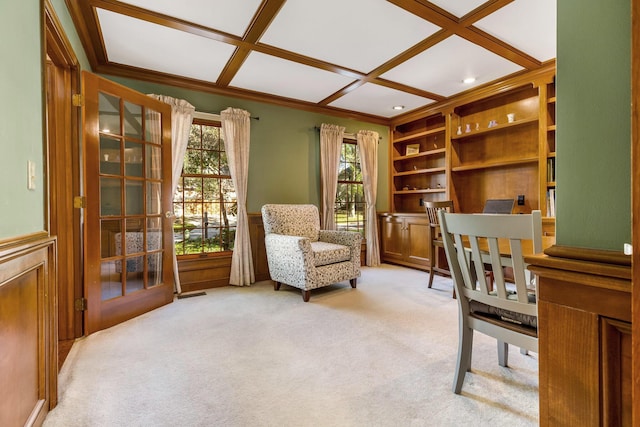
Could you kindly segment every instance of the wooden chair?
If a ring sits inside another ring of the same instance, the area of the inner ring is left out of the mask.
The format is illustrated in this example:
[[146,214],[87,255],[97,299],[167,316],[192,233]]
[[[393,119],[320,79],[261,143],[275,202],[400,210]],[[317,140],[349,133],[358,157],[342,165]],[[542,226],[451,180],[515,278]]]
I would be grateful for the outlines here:
[[453,201],[449,200],[445,201],[425,201],[425,210],[428,216],[430,225],[430,245],[431,251],[429,271],[429,279],[428,288],[432,288],[434,273],[437,272],[450,276],[450,273],[448,269],[441,268],[439,265],[439,248],[444,248],[439,224],[438,211],[440,210],[444,210],[448,212],[453,212]]
[[[459,342],[456,368],[453,385],[453,393],[460,394],[466,372],[470,370],[474,330],[497,339],[498,361],[501,366],[508,366],[508,343],[518,346],[524,350],[538,352],[536,295],[530,288],[522,252],[522,240],[532,240],[534,253],[542,250],[542,224],[540,211],[534,211],[530,214],[518,215],[491,215],[439,213],[444,246],[458,299],[459,313]],[[490,290],[484,275],[483,263],[491,263],[494,273],[494,290]],[[515,284],[506,285],[503,272],[503,266],[513,267]],[[504,240],[501,252],[499,239],[509,240],[506,254]]]

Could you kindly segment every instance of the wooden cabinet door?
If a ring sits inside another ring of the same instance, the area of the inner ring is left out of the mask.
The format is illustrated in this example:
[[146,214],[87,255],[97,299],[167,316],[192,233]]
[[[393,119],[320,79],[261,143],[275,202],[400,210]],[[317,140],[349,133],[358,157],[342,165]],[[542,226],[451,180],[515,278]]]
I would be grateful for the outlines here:
[[89,334],[122,322],[172,301],[174,288],[172,255],[173,251],[171,175],[171,110],[169,105],[85,71],[82,76],[84,99],[83,114],[84,174],[86,205],[84,213],[84,274],[87,309],[85,313],[85,333]]
[[429,220],[426,218],[410,217],[405,218],[405,241],[406,245],[405,254],[405,260],[412,264],[427,267],[430,265],[431,252],[429,243],[430,231]]
[[381,216],[380,221],[381,249],[381,258],[386,261],[395,262],[400,262],[404,260],[404,219],[396,216]]

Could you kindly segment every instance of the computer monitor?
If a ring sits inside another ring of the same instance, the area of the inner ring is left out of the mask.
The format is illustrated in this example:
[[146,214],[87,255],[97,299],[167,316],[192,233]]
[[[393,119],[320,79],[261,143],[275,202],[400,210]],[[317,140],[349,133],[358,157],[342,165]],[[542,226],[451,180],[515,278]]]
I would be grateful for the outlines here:
[[484,206],[483,213],[488,214],[511,214],[513,210],[515,199],[487,199]]

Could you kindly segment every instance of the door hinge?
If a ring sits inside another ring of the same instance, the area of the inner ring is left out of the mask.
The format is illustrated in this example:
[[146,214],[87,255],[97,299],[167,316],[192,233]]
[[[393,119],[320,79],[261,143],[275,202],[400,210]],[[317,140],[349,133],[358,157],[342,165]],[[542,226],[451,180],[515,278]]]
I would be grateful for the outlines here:
[[86,207],[86,197],[84,196],[74,196],[73,201],[73,207],[81,209]]
[[76,107],[83,107],[84,105],[84,96],[81,94],[73,94],[72,97],[72,105]]
[[85,298],[79,298],[74,301],[75,311],[85,311],[87,308],[87,302]]

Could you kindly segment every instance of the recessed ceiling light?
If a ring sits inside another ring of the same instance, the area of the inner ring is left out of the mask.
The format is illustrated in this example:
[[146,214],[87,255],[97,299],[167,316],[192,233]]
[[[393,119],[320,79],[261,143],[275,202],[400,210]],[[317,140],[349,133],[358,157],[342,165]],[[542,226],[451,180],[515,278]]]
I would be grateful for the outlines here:
[[463,83],[466,84],[470,84],[476,81],[476,78],[474,77],[470,77],[463,79]]
[[394,111],[395,110],[402,110],[406,107],[402,105],[397,105],[392,107]]

